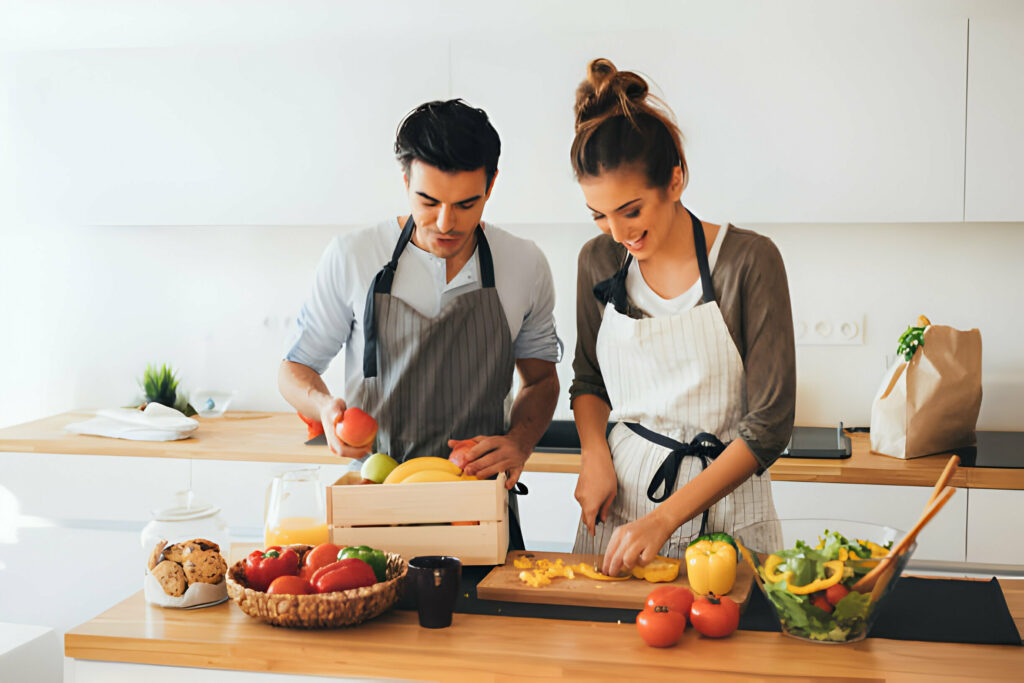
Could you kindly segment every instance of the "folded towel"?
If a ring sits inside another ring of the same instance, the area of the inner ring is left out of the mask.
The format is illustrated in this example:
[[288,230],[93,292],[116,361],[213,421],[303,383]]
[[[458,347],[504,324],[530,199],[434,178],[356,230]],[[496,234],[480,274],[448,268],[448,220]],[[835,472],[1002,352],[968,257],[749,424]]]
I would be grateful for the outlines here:
[[179,411],[156,403],[149,403],[143,411],[124,408],[98,410],[95,418],[67,425],[64,430],[77,434],[92,435],[133,440],[154,441],[170,441],[188,438],[199,425],[197,421],[187,417]]

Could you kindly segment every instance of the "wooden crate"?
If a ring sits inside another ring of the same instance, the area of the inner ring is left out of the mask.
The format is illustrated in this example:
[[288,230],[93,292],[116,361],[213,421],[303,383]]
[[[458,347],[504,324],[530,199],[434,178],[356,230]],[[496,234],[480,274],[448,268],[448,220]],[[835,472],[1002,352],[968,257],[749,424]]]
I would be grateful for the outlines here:
[[[332,485],[327,490],[327,513],[331,542],[340,545],[367,545],[400,554],[408,560],[421,555],[447,555],[458,557],[465,565],[493,565],[505,562],[509,539],[508,493],[505,487],[506,479],[504,473],[494,480],[381,485]],[[451,525],[451,522],[480,521],[479,525]]]

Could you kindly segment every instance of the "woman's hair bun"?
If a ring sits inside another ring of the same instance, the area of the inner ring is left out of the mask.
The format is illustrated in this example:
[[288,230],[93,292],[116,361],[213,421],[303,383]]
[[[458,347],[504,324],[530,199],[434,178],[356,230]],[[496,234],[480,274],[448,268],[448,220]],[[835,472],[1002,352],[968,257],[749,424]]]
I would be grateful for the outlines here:
[[577,125],[591,119],[608,114],[621,114],[632,119],[634,113],[646,99],[649,91],[647,82],[638,74],[628,71],[619,71],[610,60],[603,58],[591,60],[587,70],[587,78],[579,85],[576,95],[575,113]]

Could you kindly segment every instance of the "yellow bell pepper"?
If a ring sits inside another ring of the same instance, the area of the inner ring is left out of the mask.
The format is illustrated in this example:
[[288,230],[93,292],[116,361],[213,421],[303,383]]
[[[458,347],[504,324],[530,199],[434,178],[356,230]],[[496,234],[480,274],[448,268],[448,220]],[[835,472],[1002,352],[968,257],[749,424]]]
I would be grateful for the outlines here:
[[827,570],[831,570],[831,574],[825,578],[815,580],[810,583],[803,586],[795,586],[791,584],[788,577],[792,574],[787,571],[787,588],[791,593],[799,595],[807,595],[819,591],[824,590],[840,582],[843,577],[844,562],[837,560],[835,561],[825,562],[824,566]]
[[536,570],[532,572],[523,570],[519,575],[519,579],[525,583],[533,587],[540,587],[551,584],[551,579],[542,572]]
[[533,566],[533,562],[529,557],[523,556],[519,556],[514,559],[513,562],[514,567],[520,569],[529,569]]
[[737,560],[736,551],[732,544],[722,541],[701,540],[687,547],[685,554],[688,580],[692,590],[699,594],[725,595],[731,591],[735,582]]
[[678,576],[681,560],[659,556],[657,556],[654,560],[645,566],[637,566],[632,569],[632,574],[635,578],[642,579],[655,583],[660,582],[670,582],[675,580]]

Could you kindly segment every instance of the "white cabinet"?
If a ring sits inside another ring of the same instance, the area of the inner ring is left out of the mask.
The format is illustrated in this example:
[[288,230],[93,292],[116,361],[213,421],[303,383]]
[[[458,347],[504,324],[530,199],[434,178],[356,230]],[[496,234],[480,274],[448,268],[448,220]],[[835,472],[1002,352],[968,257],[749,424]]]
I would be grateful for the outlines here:
[[968,90],[965,219],[969,221],[1024,221],[1024,195],[1020,192],[1023,176],[1019,162],[1024,156],[1024,45],[1024,4],[1018,2],[981,4],[971,16]]
[[297,43],[280,45],[152,48],[26,52],[12,57],[11,134],[17,216],[41,222],[111,225],[243,225],[364,224],[378,221],[408,203],[392,147],[397,124],[408,111],[424,101],[444,98],[448,91],[448,51],[446,41],[408,41],[370,37],[335,41],[331,44]]
[[[823,518],[858,521],[886,525],[907,531],[916,523],[931,493],[931,487],[924,487],[773,481],[772,488],[774,503],[780,518]],[[959,489],[943,508],[920,533],[911,562],[927,560],[951,562],[964,562],[967,531],[968,490]]]
[[621,32],[517,35],[456,38],[452,50],[452,93],[488,110],[504,139],[501,175],[487,212],[494,221],[587,221],[589,214],[571,176],[569,160],[574,92],[590,59],[604,55],[620,68],[644,72],[677,115],[684,133],[692,178],[683,200],[708,220],[746,222],[841,222],[960,221],[962,217],[967,20],[955,12],[914,11],[883,5],[810,3],[792,0],[769,3],[679,3],[659,7],[664,14],[661,31],[630,32],[627,18]]
[[1024,510],[1024,491],[1016,490],[970,489],[967,523],[968,540],[967,545],[967,561],[971,563],[1024,566],[1024,528],[1021,523]]

